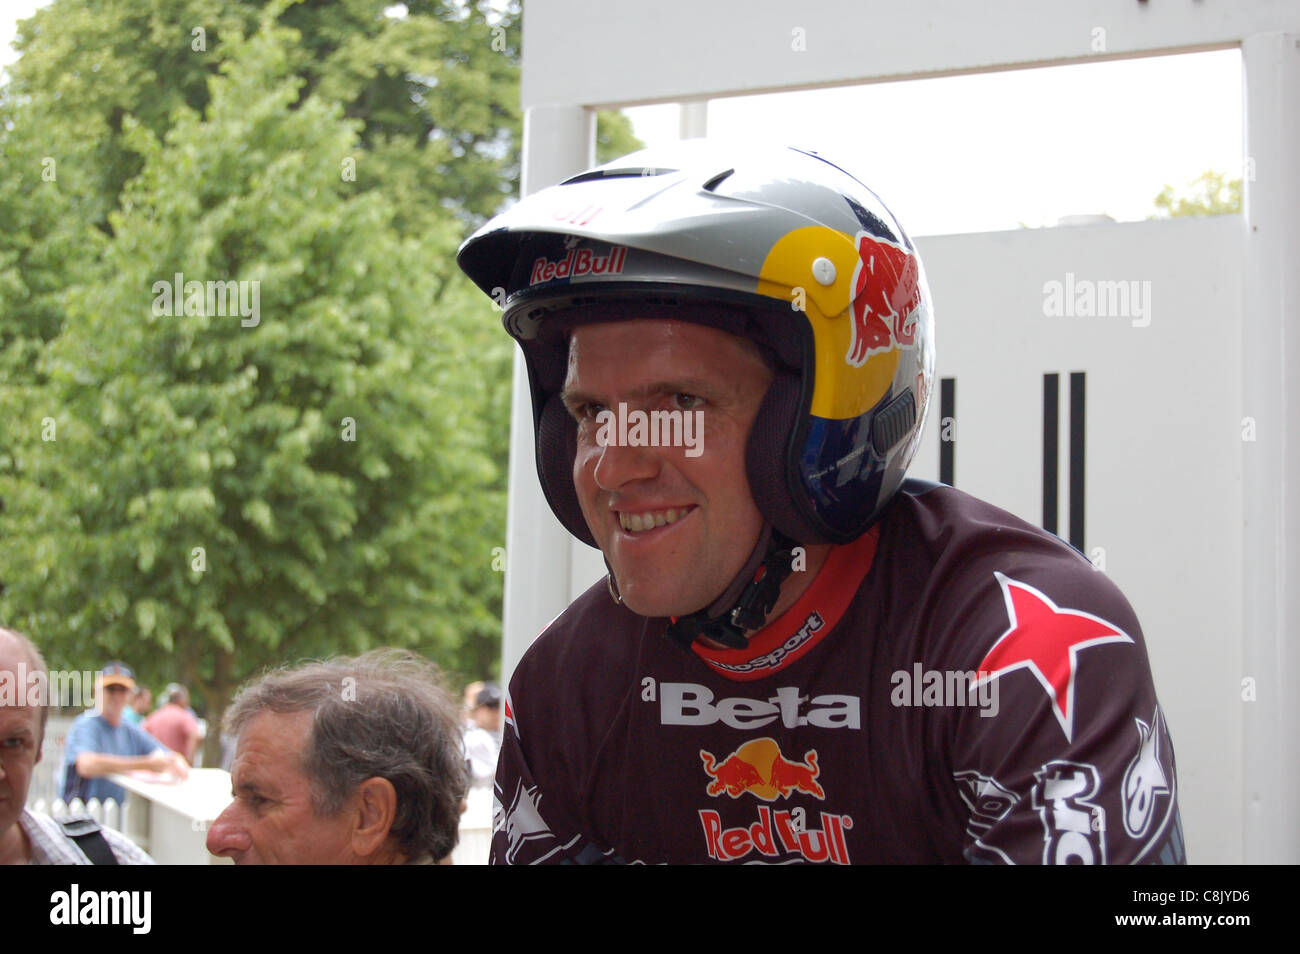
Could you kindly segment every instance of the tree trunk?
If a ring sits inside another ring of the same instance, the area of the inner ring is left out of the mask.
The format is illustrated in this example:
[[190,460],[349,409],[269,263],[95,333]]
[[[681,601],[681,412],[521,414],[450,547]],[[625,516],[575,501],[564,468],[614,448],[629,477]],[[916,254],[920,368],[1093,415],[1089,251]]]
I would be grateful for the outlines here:
[[209,684],[202,686],[207,709],[208,731],[204,744],[202,764],[206,767],[222,767],[222,755],[221,728],[226,708],[229,704],[233,689],[230,676],[232,664],[232,657],[230,653],[219,652],[215,657],[213,678]]

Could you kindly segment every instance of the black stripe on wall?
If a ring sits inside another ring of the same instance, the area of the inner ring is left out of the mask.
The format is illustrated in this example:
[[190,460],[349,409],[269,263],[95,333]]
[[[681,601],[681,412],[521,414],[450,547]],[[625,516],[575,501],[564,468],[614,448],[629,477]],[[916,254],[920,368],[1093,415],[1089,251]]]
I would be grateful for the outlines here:
[[1072,372],[1070,376],[1069,525],[1069,543],[1085,553],[1085,508],[1085,439],[1086,377],[1085,372]]
[[1058,510],[1059,410],[1059,373],[1044,373],[1043,378],[1043,436],[1042,487],[1042,526],[1051,533],[1058,533]]
[[940,397],[940,426],[939,430],[940,442],[940,458],[939,481],[954,487],[955,459],[955,377],[941,378]]

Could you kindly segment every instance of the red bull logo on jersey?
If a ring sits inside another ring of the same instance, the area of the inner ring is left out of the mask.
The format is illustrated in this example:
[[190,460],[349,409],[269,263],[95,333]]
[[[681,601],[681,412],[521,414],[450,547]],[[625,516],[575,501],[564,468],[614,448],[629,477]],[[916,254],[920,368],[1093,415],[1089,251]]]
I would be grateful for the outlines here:
[[724,829],[719,811],[701,810],[699,815],[706,839],[706,849],[710,858],[721,861],[739,861],[754,853],[774,861],[796,860],[847,865],[851,863],[844,831],[852,828],[853,822],[851,816],[824,812],[820,813],[821,828],[807,828],[806,812],[801,808],[774,811],[767,806],[758,806],[758,819],[754,824]]
[[872,355],[890,350],[896,346],[909,347],[915,344],[916,321],[921,303],[918,260],[908,249],[864,231],[854,237],[858,258],[851,284],[851,340],[844,360],[850,367],[862,367]]
[[[849,854],[844,832],[854,825],[851,816],[820,812],[821,828],[808,827],[808,812],[802,807],[778,810],[760,804],[756,823],[726,829],[719,811],[709,809],[699,810],[709,857],[721,861],[740,860],[753,853],[773,859],[849,864]],[[820,772],[817,750],[808,749],[801,760],[785,758],[776,740],[765,737],[747,742],[720,761],[709,751],[701,749],[699,753],[708,780],[706,795],[738,799],[747,793],[766,803],[800,794],[823,800],[826,794],[818,779]]]
[[726,794],[735,799],[747,792],[762,800],[770,802],[780,798],[788,798],[796,791],[824,800],[825,792],[817,780],[820,773],[815,749],[808,750],[801,762],[785,759],[776,740],[767,737],[747,742],[719,763],[711,752],[701,749],[699,753],[705,772],[711,780],[706,789],[707,794],[716,797]]

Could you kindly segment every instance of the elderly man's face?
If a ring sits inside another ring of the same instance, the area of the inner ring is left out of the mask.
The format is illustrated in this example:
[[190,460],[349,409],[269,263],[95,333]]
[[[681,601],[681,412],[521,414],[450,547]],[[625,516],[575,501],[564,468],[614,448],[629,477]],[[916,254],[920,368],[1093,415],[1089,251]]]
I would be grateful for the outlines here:
[[[0,840],[9,832],[23,810],[35,765],[40,759],[40,710],[37,706],[0,704]],[[19,683],[19,662],[25,663],[24,674],[30,674],[33,663],[4,637],[0,634],[0,677],[10,682],[15,691],[15,702],[25,702],[29,683]]]
[[212,854],[231,858],[238,864],[351,864],[360,860],[352,853],[350,815],[346,808],[333,817],[318,817],[313,808],[309,782],[302,768],[302,758],[308,746],[312,716],[308,711],[285,714],[263,711],[251,719],[240,735],[232,767],[232,787],[236,799],[220,816],[208,832],[207,847]]
[[[772,376],[760,357],[736,338],[713,328],[673,321],[632,321],[578,327],[571,337],[564,401],[579,425],[573,476],[584,518],[614,573],[624,604],[640,615],[658,617],[687,614],[708,606],[738,574],[756,544],[763,521],[751,494],[745,465],[745,448],[750,429]],[[601,441],[597,414],[606,409],[617,414],[620,402],[630,411],[691,413],[702,427],[697,446],[621,446]]]

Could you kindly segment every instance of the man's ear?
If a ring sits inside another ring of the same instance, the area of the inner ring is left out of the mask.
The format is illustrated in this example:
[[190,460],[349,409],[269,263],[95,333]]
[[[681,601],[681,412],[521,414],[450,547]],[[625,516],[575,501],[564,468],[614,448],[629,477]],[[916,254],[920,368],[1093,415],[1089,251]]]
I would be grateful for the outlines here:
[[369,858],[379,852],[388,841],[390,831],[395,820],[397,798],[394,786],[385,778],[373,777],[361,782],[354,798],[355,826],[352,835],[352,849],[360,857]]

